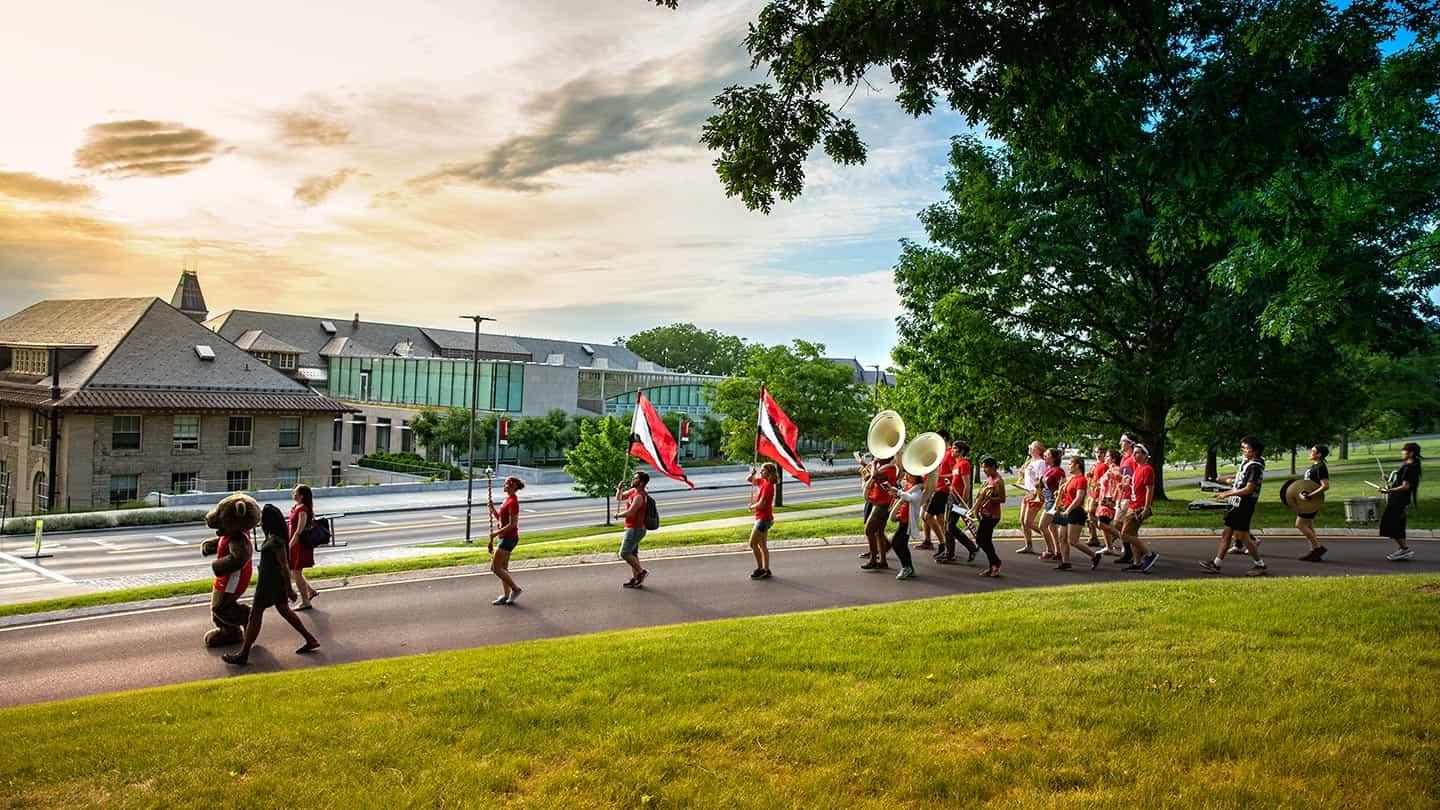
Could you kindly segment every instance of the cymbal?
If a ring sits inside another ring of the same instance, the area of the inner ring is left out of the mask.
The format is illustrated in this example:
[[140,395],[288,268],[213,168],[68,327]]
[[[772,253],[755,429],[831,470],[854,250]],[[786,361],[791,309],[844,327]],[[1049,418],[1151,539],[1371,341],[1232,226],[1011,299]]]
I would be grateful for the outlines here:
[[1292,511],[1298,514],[1306,514],[1316,512],[1323,506],[1324,498],[1323,492],[1306,499],[1300,498],[1301,494],[1315,492],[1321,486],[1318,482],[1301,479],[1288,479],[1281,486],[1279,495],[1282,502]]

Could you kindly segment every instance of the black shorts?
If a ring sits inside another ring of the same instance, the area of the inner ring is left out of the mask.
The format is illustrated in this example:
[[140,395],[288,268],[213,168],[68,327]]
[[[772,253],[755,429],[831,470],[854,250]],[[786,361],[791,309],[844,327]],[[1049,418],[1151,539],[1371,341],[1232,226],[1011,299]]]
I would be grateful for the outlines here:
[[933,516],[944,516],[949,506],[949,498],[950,494],[947,490],[937,489],[932,495],[926,507],[926,514]]
[[1082,526],[1086,525],[1088,518],[1088,514],[1082,505],[1065,513],[1065,524]]
[[1318,510],[1317,512],[1305,513],[1301,513],[1297,514],[1297,518],[1307,520],[1313,520],[1318,514]]
[[1106,516],[1098,516],[1097,519],[1100,524],[1107,525],[1111,525],[1114,516]]
[[1256,504],[1256,499],[1241,499],[1240,504],[1227,510],[1224,519],[1224,525],[1236,531],[1250,532]]
[[1382,513],[1379,524],[1379,535],[1396,540],[1405,540],[1408,504],[1397,504],[1388,504]]

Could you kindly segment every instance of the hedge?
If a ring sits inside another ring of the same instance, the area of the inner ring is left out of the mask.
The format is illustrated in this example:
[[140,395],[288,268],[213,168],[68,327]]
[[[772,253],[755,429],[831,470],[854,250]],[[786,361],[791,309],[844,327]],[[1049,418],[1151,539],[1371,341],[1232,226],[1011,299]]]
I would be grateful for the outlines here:
[[203,520],[209,509],[205,508],[188,508],[184,509],[153,509],[126,511],[117,513],[86,513],[46,516],[26,516],[7,519],[0,533],[25,535],[33,534],[36,521],[43,519],[46,531],[68,531],[198,522]]

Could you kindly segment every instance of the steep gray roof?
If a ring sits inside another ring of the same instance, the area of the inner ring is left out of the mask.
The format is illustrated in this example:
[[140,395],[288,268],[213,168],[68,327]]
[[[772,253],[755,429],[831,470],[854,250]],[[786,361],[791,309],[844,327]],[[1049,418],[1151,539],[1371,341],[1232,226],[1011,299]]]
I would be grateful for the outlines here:
[[[230,407],[237,410],[345,410],[340,406],[261,362],[158,298],[46,301],[0,322],[0,342],[92,344],[96,347],[80,354],[61,368],[61,398],[52,404],[65,408],[151,407],[169,409],[180,407]],[[9,380],[0,395],[24,399],[27,394],[44,391],[48,402],[49,378],[25,385]],[[214,359],[202,359],[196,346],[207,346]]]
[[[475,346],[475,332],[424,327],[420,330],[441,350],[472,352]],[[532,359],[531,352],[515,340],[506,336],[481,332],[480,337],[480,349],[481,353],[512,355],[517,359],[527,360]]]
[[250,352],[290,353],[295,354],[301,353],[301,349],[265,333],[261,330],[248,330],[234,343],[240,348]]
[[171,306],[183,312],[193,312],[203,314],[207,312],[206,304],[201,290],[196,272],[192,270],[186,270],[182,272],[170,302]]
[[[584,344],[580,342],[517,336],[512,339],[528,350],[535,362],[544,363],[548,355],[556,353],[565,355],[565,365],[585,367],[594,365],[593,360],[598,357],[607,360],[609,369],[637,370],[639,365],[644,359],[625,347],[601,343]],[[589,346],[593,350],[593,354],[584,350],[584,346]],[[655,370],[664,371],[665,369],[657,365]]]

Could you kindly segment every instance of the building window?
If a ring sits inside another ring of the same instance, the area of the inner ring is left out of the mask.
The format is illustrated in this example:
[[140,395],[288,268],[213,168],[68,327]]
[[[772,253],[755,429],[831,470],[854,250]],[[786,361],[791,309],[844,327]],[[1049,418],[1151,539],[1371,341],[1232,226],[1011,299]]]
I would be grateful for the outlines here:
[[282,370],[294,370],[297,366],[297,354],[279,354],[276,356],[277,362],[276,367]]
[[283,468],[277,470],[276,481],[276,489],[292,489],[298,485],[299,481],[300,472],[299,468]]
[[362,369],[360,372],[360,399],[367,402],[370,398],[370,387],[371,371],[368,369]]
[[43,375],[48,373],[48,351],[43,349],[17,349],[13,350],[12,370],[18,373],[27,374]]
[[336,417],[333,421],[332,451],[337,453],[342,451],[343,447],[343,417]]
[[272,360],[270,352],[255,352],[253,356],[258,360],[268,366],[272,365]]
[[32,412],[30,445],[40,447],[49,447],[49,419],[45,413],[37,410]]
[[356,456],[363,456],[365,452],[367,425],[367,421],[365,417],[355,417],[350,420],[351,424],[351,455]]
[[112,417],[112,450],[141,450],[141,417],[137,414],[117,414]]
[[252,446],[253,418],[248,416],[231,416],[228,421],[227,446],[231,448],[248,448]]
[[172,448],[178,450],[199,450],[200,420],[199,415],[177,415],[173,417],[172,442]]
[[402,421],[400,429],[401,433],[401,451],[405,453],[416,453],[416,446],[414,432],[410,429],[408,421]]
[[228,491],[235,492],[250,490],[250,470],[231,470],[226,472],[226,485]]
[[301,439],[302,435],[301,427],[302,423],[301,417],[295,416],[285,416],[279,418],[279,449],[299,449],[302,445]]
[[32,512],[37,512],[48,511],[49,498],[47,477],[43,471],[36,473],[32,480]]
[[109,500],[112,506],[132,502],[138,499],[139,477],[136,473],[126,475],[111,475],[110,480]]
[[390,449],[391,420],[388,418],[377,418],[376,423],[375,449],[377,453],[388,453]]
[[179,494],[198,490],[198,473],[194,472],[186,472],[184,473],[172,473],[171,477],[170,492],[173,494]]

